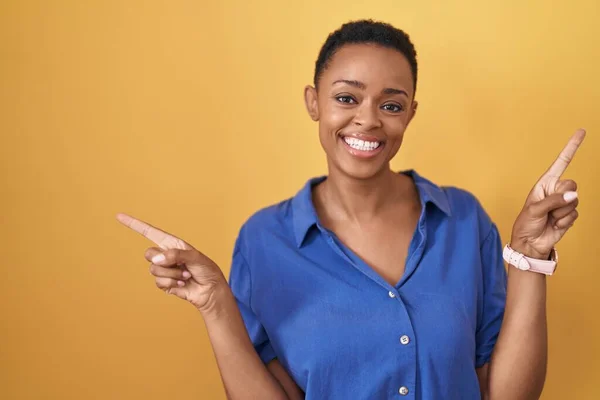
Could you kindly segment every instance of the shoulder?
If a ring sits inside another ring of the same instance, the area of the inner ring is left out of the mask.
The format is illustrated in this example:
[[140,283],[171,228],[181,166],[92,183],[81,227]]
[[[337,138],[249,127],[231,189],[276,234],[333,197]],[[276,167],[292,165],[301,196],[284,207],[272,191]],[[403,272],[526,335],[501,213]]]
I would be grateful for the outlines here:
[[246,254],[250,253],[250,248],[262,244],[266,244],[268,240],[273,238],[273,235],[284,235],[287,231],[291,230],[292,206],[292,197],[264,207],[249,216],[243,223],[239,231],[236,241],[236,248]]
[[285,223],[292,215],[292,202],[293,198],[288,198],[277,203],[263,207],[249,216],[242,226],[246,230],[252,233],[257,233],[262,229],[280,226],[280,225]]
[[463,219],[469,217],[474,217],[489,220],[489,217],[477,196],[472,192],[464,188],[453,185],[441,185],[430,179],[421,175],[414,170],[408,170],[408,174],[412,175],[412,177],[420,193],[421,199],[431,201],[445,211],[454,218]]
[[453,186],[442,186],[441,188],[446,195],[453,219],[459,223],[464,223],[469,224],[477,228],[480,240],[483,241],[489,235],[491,231],[497,229],[495,224],[490,215],[478,197],[472,192],[464,188]]
[[484,207],[478,197],[472,192],[464,188],[453,186],[442,186],[441,190],[445,193],[451,209],[452,214],[463,215],[474,213],[485,213]]
[[304,185],[294,196],[260,209],[252,214],[243,224],[240,230],[237,242],[239,247],[244,246],[263,252],[266,247],[270,251],[277,247],[283,247],[294,246],[302,236],[306,234],[309,228],[315,224],[317,219],[312,200],[312,187],[326,178],[319,176],[307,180]]

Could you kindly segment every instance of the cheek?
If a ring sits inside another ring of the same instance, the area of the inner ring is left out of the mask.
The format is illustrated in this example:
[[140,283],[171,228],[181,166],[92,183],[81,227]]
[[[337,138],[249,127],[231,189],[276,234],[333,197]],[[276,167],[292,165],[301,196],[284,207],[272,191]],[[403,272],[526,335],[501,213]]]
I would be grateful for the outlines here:
[[391,141],[390,152],[394,155],[398,152],[401,146],[403,139],[403,135],[398,135],[400,136],[395,137],[393,141]]
[[387,119],[387,121],[384,121],[383,127],[389,139],[396,140],[401,140],[404,134],[406,127],[406,119],[403,115],[402,117],[396,117]]
[[320,116],[321,114],[321,129],[322,133],[335,133],[350,124],[354,115],[354,111],[351,109],[345,109],[342,107],[338,107],[334,104],[329,103],[322,106]]
[[384,123],[384,128],[388,141],[389,148],[388,150],[392,158],[399,150],[403,141],[404,135],[406,129],[407,123],[407,118],[401,117],[390,119]]

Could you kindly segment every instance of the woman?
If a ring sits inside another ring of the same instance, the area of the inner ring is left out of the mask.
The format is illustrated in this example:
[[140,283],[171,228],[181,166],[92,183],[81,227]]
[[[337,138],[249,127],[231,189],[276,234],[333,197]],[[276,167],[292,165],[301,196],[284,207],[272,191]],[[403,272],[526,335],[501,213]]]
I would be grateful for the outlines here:
[[308,115],[319,124],[319,137],[328,161],[328,176],[311,179],[295,197],[259,211],[244,224],[236,242],[229,284],[216,264],[184,241],[121,213],[118,220],[154,241],[160,248],[150,248],[145,254],[158,287],[195,304],[204,319],[228,396],[232,399],[383,399],[404,398],[429,399],[537,399],[543,387],[546,365],[545,274],[554,271],[554,246],[577,218],[576,183],[559,179],[585,135],[579,130],[552,166],[535,185],[513,227],[510,246],[504,251],[509,262],[524,269],[527,260],[533,268],[527,271],[511,267],[507,276],[502,257],[503,249],[497,228],[472,194],[454,187],[439,187],[411,170],[395,173],[389,164],[400,148],[405,131],[416,112],[417,61],[415,49],[405,33],[389,25],[368,20],[347,23],[327,38],[316,63],[314,85],[304,89]]

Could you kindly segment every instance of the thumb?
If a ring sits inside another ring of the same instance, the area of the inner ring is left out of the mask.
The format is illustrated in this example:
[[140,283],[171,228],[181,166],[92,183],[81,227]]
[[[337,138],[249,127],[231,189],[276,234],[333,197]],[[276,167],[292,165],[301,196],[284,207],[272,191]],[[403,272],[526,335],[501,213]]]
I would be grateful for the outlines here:
[[162,254],[163,250],[159,248],[155,247],[152,247],[147,249],[144,255],[144,257],[148,262],[152,262],[152,259],[156,256],[160,254]]
[[204,255],[195,249],[186,250],[180,249],[170,249],[160,253],[158,253],[151,258],[152,262],[157,265],[166,267],[181,264],[185,264],[188,266],[206,266],[214,264],[214,262]]
[[532,204],[529,206],[530,212],[533,217],[540,218],[545,216],[552,211],[558,208],[563,207],[571,203],[577,199],[578,194],[574,191],[568,191],[564,193],[555,193],[547,197],[542,200]]

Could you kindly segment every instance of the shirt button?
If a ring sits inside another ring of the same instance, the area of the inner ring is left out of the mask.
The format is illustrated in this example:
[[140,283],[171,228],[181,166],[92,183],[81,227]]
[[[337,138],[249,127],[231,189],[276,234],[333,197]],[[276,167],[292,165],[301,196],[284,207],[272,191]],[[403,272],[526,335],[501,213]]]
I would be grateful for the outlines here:
[[395,298],[395,294],[391,291],[390,290],[388,294],[390,298]]
[[409,392],[408,388],[403,386],[399,389],[399,391],[400,395],[404,396],[408,394]]
[[406,345],[410,342],[410,338],[406,335],[402,335],[404,336],[401,336],[400,340],[401,344]]

